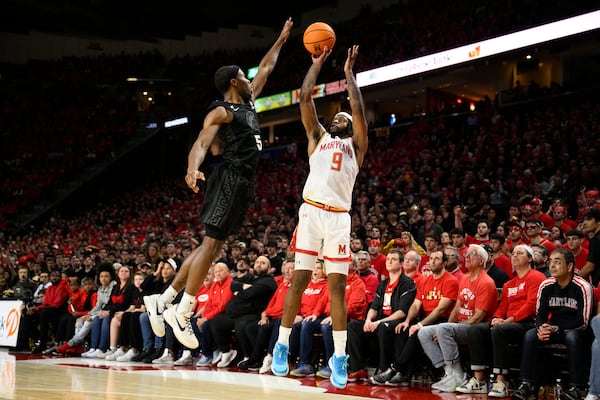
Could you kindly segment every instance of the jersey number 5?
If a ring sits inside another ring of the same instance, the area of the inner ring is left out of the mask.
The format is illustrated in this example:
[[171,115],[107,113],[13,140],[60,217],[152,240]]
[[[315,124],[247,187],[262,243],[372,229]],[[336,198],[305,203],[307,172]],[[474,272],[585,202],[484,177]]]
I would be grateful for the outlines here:
[[335,171],[340,171],[343,158],[343,154],[340,152],[334,152],[332,158],[332,162],[331,169]]
[[262,139],[260,135],[254,135],[256,140],[257,148],[260,151],[262,151],[263,147],[263,144]]

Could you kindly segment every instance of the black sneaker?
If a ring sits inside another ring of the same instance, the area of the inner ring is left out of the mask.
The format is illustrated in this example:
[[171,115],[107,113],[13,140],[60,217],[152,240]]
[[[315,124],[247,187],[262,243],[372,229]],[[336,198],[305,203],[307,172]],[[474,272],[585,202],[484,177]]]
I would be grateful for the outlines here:
[[153,360],[154,360],[162,356],[164,349],[162,348],[158,348],[153,351],[154,352],[149,353],[143,358],[143,362],[149,364],[151,364]]
[[251,359],[248,365],[248,370],[251,371],[259,371],[262,366],[263,362],[262,360],[255,361]]
[[567,389],[562,391],[560,395],[560,400],[580,400],[584,398],[585,396],[585,390],[582,390],[584,389],[573,386],[572,386]]
[[131,360],[133,362],[139,362],[143,361],[146,356],[154,352],[154,348],[150,348],[148,349],[143,349],[143,350],[138,352]]
[[410,376],[404,375],[400,372],[397,372],[392,378],[388,380],[385,384],[389,386],[401,386],[405,387],[410,386],[411,380]]
[[511,395],[511,399],[516,400],[535,400],[537,397],[537,392],[535,387],[531,383],[527,382],[522,382],[516,391]]
[[250,360],[248,359],[244,359],[238,363],[237,366],[239,370],[243,371],[247,371],[249,368]]
[[397,371],[391,368],[389,368],[386,370],[378,374],[371,376],[369,380],[372,384],[379,385],[384,385],[389,381],[395,376]]

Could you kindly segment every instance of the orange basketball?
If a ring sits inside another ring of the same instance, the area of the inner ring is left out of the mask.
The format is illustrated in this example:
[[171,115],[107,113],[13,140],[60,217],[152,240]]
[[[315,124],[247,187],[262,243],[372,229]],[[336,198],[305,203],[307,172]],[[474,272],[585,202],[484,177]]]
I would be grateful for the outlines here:
[[312,54],[317,56],[321,54],[325,46],[332,49],[335,43],[336,39],[335,33],[331,26],[323,22],[315,22],[308,26],[304,32],[303,37],[303,43],[306,49]]

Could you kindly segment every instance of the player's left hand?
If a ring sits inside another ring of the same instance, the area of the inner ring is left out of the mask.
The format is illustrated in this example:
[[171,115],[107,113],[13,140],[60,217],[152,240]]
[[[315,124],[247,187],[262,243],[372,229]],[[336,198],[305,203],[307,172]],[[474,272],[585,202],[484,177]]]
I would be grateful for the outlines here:
[[198,179],[205,180],[205,176],[203,172],[199,171],[190,171],[186,174],[185,179],[186,183],[190,189],[191,189],[196,193],[198,193],[199,189],[199,188],[196,183]]

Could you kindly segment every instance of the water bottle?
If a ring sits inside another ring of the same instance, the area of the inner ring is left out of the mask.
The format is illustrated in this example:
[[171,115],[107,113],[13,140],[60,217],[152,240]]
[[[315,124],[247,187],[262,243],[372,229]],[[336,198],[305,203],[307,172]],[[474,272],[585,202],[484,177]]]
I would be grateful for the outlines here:
[[489,377],[488,386],[488,392],[492,390],[495,379],[495,374],[493,373],[491,373]]
[[561,378],[557,378],[554,392],[554,397],[556,400],[560,400],[560,399],[562,392],[562,383]]

